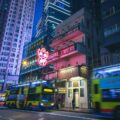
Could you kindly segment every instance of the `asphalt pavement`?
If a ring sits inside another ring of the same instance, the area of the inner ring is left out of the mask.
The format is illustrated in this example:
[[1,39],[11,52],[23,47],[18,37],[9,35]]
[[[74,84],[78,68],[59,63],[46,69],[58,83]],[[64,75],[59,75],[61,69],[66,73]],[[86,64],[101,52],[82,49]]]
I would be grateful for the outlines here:
[[23,110],[7,109],[4,109],[0,110],[0,120],[101,120],[101,119],[94,115],[86,113],[77,113],[73,112],[57,111],[42,112],[30,111]]

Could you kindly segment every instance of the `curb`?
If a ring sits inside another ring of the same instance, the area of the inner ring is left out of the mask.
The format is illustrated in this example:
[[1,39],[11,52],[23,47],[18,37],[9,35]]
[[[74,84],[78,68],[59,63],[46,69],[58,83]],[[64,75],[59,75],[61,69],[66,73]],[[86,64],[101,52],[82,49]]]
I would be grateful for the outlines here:
[[57,110],[55,111],[60,111],[71,112],[78,113],[82,113],[93,114],[93,111],[79,111],[71,110],[67,110],[59,109],[61,110]]

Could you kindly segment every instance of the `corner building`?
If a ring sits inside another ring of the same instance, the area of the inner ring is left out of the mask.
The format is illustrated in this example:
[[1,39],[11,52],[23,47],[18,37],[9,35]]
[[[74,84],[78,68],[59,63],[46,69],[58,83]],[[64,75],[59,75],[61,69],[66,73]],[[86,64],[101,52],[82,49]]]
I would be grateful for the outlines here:
[[89,50],[87,46],[88,44],[88,40],[92,41],[92,39],[90,39],[86,39],[92,35],[92,23],[88,25],[88,21],[91,21],[92,17],[90,13],[85,9],[83,8],[60,24],[56,27],[55,33],[55,37],[54,37],[50,46],[54,48],[54,52],[50,53],[49,60],[48,58],[48,63],[54,65],[54,71],[48,73],[45,77],[45,79],[52,80],[52,81],[56,88],[57,92],[55,99],[60,99],[62,108],[63,107],[72,107],[72,100],[75,99],[75,107],[78,108],[88,108],[88,91],[87,87],[88,83],[87,61],[88,57],[91,54],[87,54],[90,49]]

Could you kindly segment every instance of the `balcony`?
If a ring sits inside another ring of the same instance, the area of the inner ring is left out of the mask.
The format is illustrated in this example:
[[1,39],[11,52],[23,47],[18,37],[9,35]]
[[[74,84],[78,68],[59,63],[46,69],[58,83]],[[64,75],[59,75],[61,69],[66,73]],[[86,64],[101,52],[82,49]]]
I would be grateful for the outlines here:
[[63,46],[65,42],[66,44],[66,40],[68,42],[75,42],[75,39],[74,38],[81,35],[81,34],[85,34],[80,30],[83,29],[79,26],[78,26],[76,27],[75,27],[71,29],[70,28],[67,32],[67,30],[61,34],[55,37],[53,40],[52,44],[50,46],[57,49],[58,47],[58,46],[62,45]]
[[119,37],[120,39],[120,34],[118,33],[115,34],[106,38],[105,37],[104,46],[105,47],[112,52],[113,51],[118,50],[116,49],[120,49],[120,41]]
[[41,67],[36,65],[32,65],[34,66],[30,66],[22,69],[21,71],[21,75],[24,74],[28,74],[26,73],[32,72],[36,70],[41,69]]
[[50,63],[56,61],[60,59],[62,59],[69,56],[76,54],[79,54],[77,53],[82,54],[86,54],[86,48],[83,42],[78,42],[76,43],[75,43],[72,45],[68,47],[63,49],[50,54],[49,58],[48,59],[48,63]]

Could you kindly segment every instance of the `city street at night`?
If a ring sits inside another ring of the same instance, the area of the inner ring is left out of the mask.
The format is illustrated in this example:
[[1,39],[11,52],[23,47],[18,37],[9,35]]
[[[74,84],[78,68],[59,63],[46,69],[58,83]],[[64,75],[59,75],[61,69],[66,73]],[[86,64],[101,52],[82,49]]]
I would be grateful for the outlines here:
[[60,111],[44,112],[29,111],[19,110],[12,110],[7,109],[3,110],[0,110],[0,120],[102,120],[98,118],[94,115],[89,114],[85,113],[80,113],[68,112]]
[[0,120],[114,120],[120,120],[120,0],[0,0]]

